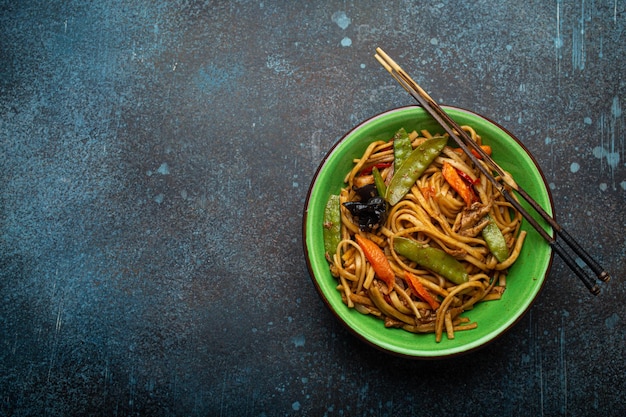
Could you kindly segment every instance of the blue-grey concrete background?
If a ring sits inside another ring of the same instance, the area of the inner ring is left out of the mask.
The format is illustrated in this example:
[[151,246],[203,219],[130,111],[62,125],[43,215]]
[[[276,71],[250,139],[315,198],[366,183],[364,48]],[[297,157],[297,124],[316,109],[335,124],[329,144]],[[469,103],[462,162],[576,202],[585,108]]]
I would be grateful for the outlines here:
[[[183,416],[487,416],[622,416],[626,411],[625,331],[626,131],[626,4],[623,0],[481,1],[262,1],[62,1],[0,0],[0,415]],[[361,119],[412,101],[372,57],[376,46],[382,46],[439,101],[479,111],[516,133],[541,164],[553,193],[559,219],[614,276],[598,298],[590,295],[559,258],[535,306],[509,333],[482,350],[460,358],[433,362],[409,361],[383,354],[359,341],[338,324],[317,295],[307,271],[301,245],[302,208],[311,177],[328,148]]]

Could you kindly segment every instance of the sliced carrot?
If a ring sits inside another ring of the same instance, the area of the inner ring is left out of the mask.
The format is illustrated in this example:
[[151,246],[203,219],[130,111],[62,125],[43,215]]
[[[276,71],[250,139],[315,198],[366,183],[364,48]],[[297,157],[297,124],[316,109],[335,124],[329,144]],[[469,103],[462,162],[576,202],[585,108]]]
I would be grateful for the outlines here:
[[440,303],[434,299],[434,298],[426,289],[422,284],[418,278],[409,271],[405,271],[405,276],[406,280],[410,287],[415,293],[421,299],[429,304],[433,310],[437,310],[440,305]]
[[473,202],[477,200],[476,196],[473,190],[461,177],[454,167],[448,163],[444,161],[442,168],[442,174],[445,179],[450,185],[461,197],[465,202],[467,207],[470,207]]
[[424,198],[428,200],[429,199],[432,197],[436,196],[436,192],[437,193],[434,187],[430,186],[428,187],[424,187],[420,188],[421,191]]
[[364,252],[365,256],[372,266],[376,274],[381,280],[387,284],[387,293],[392,291],[395,281],[395,275],[383,251],[376,243],[365,237],[358,234],[355,234],[355,240]]
[[[492,152],[492,148],[488,145],[480,145],[481,149],[489,156],[491,156]],[[473,149],[469,149],[476,158],[482,159],[482,155],[481,155],[476,151]],[[460,154],[463,154],[464,152],[462,148],[454,148],[454,151]]]

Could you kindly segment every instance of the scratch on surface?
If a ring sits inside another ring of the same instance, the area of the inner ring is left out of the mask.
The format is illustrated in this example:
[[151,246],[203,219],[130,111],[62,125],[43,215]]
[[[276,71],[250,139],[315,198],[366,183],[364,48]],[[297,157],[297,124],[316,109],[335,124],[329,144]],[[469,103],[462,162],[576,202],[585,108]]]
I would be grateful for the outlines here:
[[561,409],[563,415],[567,415],[568,396],[567,375],[567,366],[565,354],[565,344],[566,346],[565,337],[564,319],[562,316],[562,321],[560,333],[559,351],[560,363],[560,377],[562,397],[563,403]]
[[226,394],[227,375],[225,372],[224,375],[222,383],[222,388],[220,402],[220,411],[219,415],[221,416],[223,415],[225,402]]
[[600,144],[593,149],[593,153],[596,158],[600,160],[600,168],[603,172],[605,168],[605,160],[610,172],[614,190],[616,188],[615,181],[615,172],[618,168],[621,157],[625,154],[624,143],[624,138],[622,132],[622,124],[621,120],[622,113],[620,101],[618,96],[614,96],[612,100],[610,117],[604,114],[601,115],[599,120],[600,138]]
[[323,131],[320,129],[314,131],[309,142],[304,143],[301,145],[307,147],[310,151],[310,155],[313,160],[317,160],[321,155],[322,152],[321,147],[321,139]]
[[556,63],[557,83],[557,87],[560,88],[561,63],[562,55],[561,49],[563,45],[563,41],[561,35],[561,20],[560,1],[561,0],[557,1],[556,14],[556,30],[555,45]]
[[136,391],[136,387],[137,381],[134,375],[134,367],[131,367],[131,368],[128,379],[128,383],[129,395],[128,404],[132,410],[133,408],[134,410],[134,403]]
[[544,416],[544,388],[543,371],[542,354],[540,346],[538,342],[538,323],[534,320],[532,310],[529,314],[529,355],[535,359],[534,363],[538,388],[539,386],[539,416]]
[[543,366],[540,348],[538,342],[535,346],[537,361],[538,375],[540,391],[540,415],[544,417],[544,391],[543,370]]
[[584,70],[585,66],[586,57],[585,56],[586,51],[584,42],[585,30],[585,1],[583,0],[581,2],[581,14],[578,26],[578,30],[574,29],[572,32],[572,65],[574,69]]
[[61,313],[62,311],[62,300],[59,304],[59,308],[58,309],[56,322],[55,329],[56,334],[58,334],[60,331],[62,323]]
[[52,349],[50,356],[50,361],[48,370],[47,378],[49,382],[52,374],[52,370],[54,366],[57,351],[59,334],[62,326],[63,299],[61,299],[58,306],[57,315],[55,324],[54,341],[53,345],[51,349]]

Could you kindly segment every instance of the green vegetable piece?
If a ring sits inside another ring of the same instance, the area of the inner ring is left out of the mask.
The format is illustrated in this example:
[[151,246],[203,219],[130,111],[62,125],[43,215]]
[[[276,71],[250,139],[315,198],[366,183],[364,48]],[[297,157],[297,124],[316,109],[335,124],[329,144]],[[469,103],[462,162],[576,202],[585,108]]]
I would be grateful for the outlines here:
[[444,251],[433,247],[426,247],[408,238],[396,237],[394,240],[394,248],[397,253],[438,274],[456,284],[461,284],[468,281],[469,277],[463,265],[452,256]]
[[397,171],[413,150],[411,142],[407,133],[405,129],[401,127],[394,136],[393,148],[394,152],[394,171]]
[[395,172],[387,189],[385,198],[392,206],[399,202],[407,193],[416,181],[443,149],[447,142],[447,137],[436,137],[426,141],[412,151],[399,169]]
[[374,182],[379,196],[384,197],[386,193],[386,186],[384,181],[377,167],[373,167],[372,170],[372,174],[374,178]]
[[509,253],[504,236],[499,228],[491,216],[487,215],[489,222],[482,230],[482,236],[486,243],[490,251],[499,262],[503,262],[509,257]]
[[340,233],[341,221],[340,200],[339,195],[331,195],[327,202],[324,213],[323,234],[325,253],[331,256],[336,252],[339,243],[341,239]]

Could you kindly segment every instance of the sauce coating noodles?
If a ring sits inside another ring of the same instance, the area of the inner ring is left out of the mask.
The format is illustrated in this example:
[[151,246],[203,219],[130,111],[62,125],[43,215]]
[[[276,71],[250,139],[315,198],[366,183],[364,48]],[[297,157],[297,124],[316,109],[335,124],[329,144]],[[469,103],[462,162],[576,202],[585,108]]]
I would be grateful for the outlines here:
[[[327,253],[331,271],[339,282],[337,287],[346,306],[382,319],[386,327],[400,328],[413,333],[434,333],[438,343],[444,334],[453,339],[455,331],[472,329],[478,325],[460,314],[471,309],[476,303],[500,299],[506,287],[506,271],[518,258],[526,233],[520,229],[522,218],[473,164],[463,152],[448,146],[431,162],[400,201],[387,207],[387,213],[381,223],[368,230],[359,226],[358,217],[343,203],[364,201],[359,189],[375,183],[371,172],[374,165],[387,186],[398,169],[394,164],[394,140],[373,142],[360,158],[354,160],[354,168],[345,176],[345,187],[340,191],[341,215],[341,239],[335,253]],[[357,234],[375,243],[382,251],[395,276],[392,288],[380,279],[366,252],[355,240]],[[471,189],[473,200],[468,200],[453,186],[443,170],[447,163]],[[489,222],[497,226],[496,233],[504,237],[504,257],[497,258],[489,236],[486,232]],[[413,132],[408,135],[413,149],[434,138],[428,131]],[[443,252],[436,265],[426,266],[430,261],[418,253],[424,246]],[[471,127],[462,126],[477,143],[481,145],[481,139]],[[464,274],[439,267],[457,266],[458,262],[463,266]],[[398,244],[402,242],[412,244],[399,255]],[[416,256],[407,256],[412,249]]]

